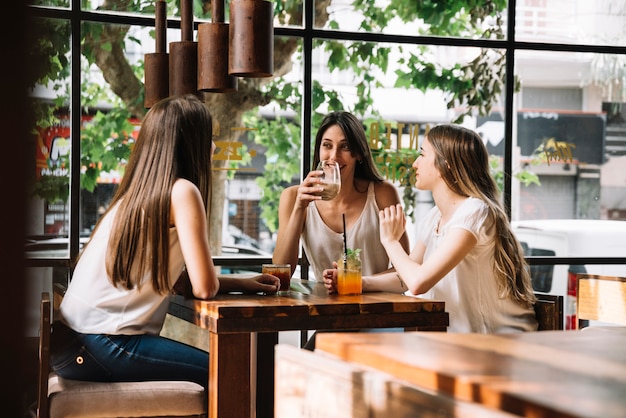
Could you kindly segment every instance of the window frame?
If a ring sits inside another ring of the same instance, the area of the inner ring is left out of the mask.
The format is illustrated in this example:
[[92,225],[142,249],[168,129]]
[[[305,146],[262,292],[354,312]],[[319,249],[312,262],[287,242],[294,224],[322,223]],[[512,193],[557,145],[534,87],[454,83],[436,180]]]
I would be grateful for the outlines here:
[[[506,15],[506,39],[472,39],[428,36],[412,36],[375,33],[353,32],[318,29],[314,27],[314,14],[315,0],[302,0],[304,9],[303,27],[274,27],[275,36],[288,36],[302,39],[303,90],[301,122],[302,147],[301,162],[301,174],[304,178],[310,170],[312,126],[312,53],[314,40],[330,40],[380,42],[398,44],[433,45],[504,49],[506,54],[506,80],[504,105],[505,149],[503,162],[504,178],[503,202],[507,213],[511,217],[513,157],[512,153],[515,87],[515,52],[524,50],[566,52],[581,52],[626,55],[626,46],[573,44],[516,41],[516,0],[509,0]],[[80,31],[82,22],[94,22],[155,27],[154,17],[133,14],[109,13],[90,10],[81,10],[81,0],[71,0],[69,9],[29,5],[28,14],[34,17],[69,20],[71,27],[71,86],[81,86],[80,56]],[[67,267],[71,269],[80,249],[79,223],[80,203],[80,171],[73,168],[80,167],[80,135],[71,135],[71,160],[69,206],[69,257],[52,259],[26,259],[28,267]],[[562,264],[626,264],[626,257],[573,257],[527,256],[529,264],[538,266]],[[235,257],[216,257],[216,265],[257,265],[259,260]],[[80,88],[71,88],[70,109],[81,109]],[[81,132],[81,112],[71,112],[70,119],[71,132]],[[180,29],[180,20],[167,18],[167,28]],[[200,22],[194,21],[194,32]]]

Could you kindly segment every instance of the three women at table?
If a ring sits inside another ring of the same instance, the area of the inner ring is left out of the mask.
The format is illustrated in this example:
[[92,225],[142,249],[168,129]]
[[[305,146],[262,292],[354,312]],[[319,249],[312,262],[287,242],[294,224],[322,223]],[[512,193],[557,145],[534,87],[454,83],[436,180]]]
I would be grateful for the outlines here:
[[[532,304],[535,300],[528,268],[521,246],[511,229],[509,220],[500,203],[498,187],[490,173],[488,152],[480,136],[473,131],[457,125],[434,126],[427,134],[420,149],[420,154],[413,165],[418,189],[431,191],[435,205],[421,220],[415,245],[409,255],[405,252],[402,240],[405,233],[405,217],[400,204],[387,206],[379,212],[381,242],[395,269],[393,272],[363,278],[364,291],[380,290],[402,292],[408,288],[408,294],[445,301],[450,317],[449,331],[486,333],[536,330],[537,325]],[[324,282],[330,291],[335,291],[336,278],[335,274]],[[399,277],[405,286],[398,284]]]
[[185,267],[195,298],[211,299],[219,292],[233,291],[275,293],[279,286],[278,278],[268,275],[259,275],[250,279],[217,277],[208,243],[206,207],[211,180],[211,158],[214,148],[212,141],[212,119],[206,106],[195,96],[167,98],[154,105],[145,117],[120,185],[109,207],[98,223],[76,266],[73,276],[60,307],[60,319],[53,325],[51,361],[54,370],[62,377],[79,380],[105,381],[178,380],[194,381],[206,387],[208,372],[208,352],[159,336],[168,308],[168,296]]
[[[339,260],[343,252],[343,216],[344,214],[348,249],[362,249],[362,273],[369,275],[389,270],[389,259],[380,241],[379,234],[379,209],[400,203],[399,196],[394,186],[380,175],[373,160],[362,123],[349,112],[340,111],[327,114],[316,134],[313,167],[317,167],[320,160],[330,160],[339,164],[341,173],[341,186],[339,194],[331,200],[323,200],[319,194],[323,189],[320,177],[322,173],[316,170],[311,170],[301,184],[286,188],[281,195],[279,205],[279,227],[273,257],[274,263],[290,263],[293,271],[298,263],[300,241],[312,266],[316,280],[322,281],[323,270],[332,267],[334,261]],[[397,239],[404,251],[409,252],[409,240],[404,231]]]

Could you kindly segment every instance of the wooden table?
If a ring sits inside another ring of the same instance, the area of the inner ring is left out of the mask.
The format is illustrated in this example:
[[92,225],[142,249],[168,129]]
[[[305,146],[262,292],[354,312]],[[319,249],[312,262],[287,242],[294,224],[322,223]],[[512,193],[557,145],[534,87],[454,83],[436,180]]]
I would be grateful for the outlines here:
[[422,333],[353,334],[339,333],[331,337],[320,334],[316,341],[316,351],[331,353],[345,360],[380,370],[417,386],[453,397],[459,400],[473,402],[521,416],[536,417],[585,417],[622,418],[626,416],[626,327],[613,327],[572,331],[547,331],[505,335]]
[[448,314],[444,309],[444,302],[410,297],[397,294],[379,292],[353,296],[328,295],[322,284],[312,281],[292,279],[292,289],[289,295],[259,295],[221,294],[211,301],[191,300],[179,295],[171,296],[169,313],[209,330],[210,371],[209,376],[209,400],[208,417],[213,418],[256,416],[262,418],[272,417],[274,408],[274,347],[278,342],[278,331],[295,330],[339,330],[375,328],[401,327],[433,331],[445,331],[449,322]]

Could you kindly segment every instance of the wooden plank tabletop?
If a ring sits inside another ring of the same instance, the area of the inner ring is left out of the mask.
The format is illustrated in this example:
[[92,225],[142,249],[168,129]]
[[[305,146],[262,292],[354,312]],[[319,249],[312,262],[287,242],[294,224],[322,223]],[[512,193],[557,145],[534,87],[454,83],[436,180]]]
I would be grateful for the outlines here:
[[[274,408],[274,347],[278,342],[278,332],[289,330],[347,330],[373,328],[405,328],[434,331],[445,331],[449,323],[449,317],[444,302],[406,296],[398,294],[380,292],[351,296],[329,295],[323,284],[317,282],[291,279],[291,293],[286,295],[236,294],[220,294],[208,301],[187,298],[181,295],[171,295],[168,313],[209,330],[210,371],[209,376],[209,418],[254,415],[261,417],[270,417]],[[256,370],[256,382],[253,376],[252,370]],[[256,397],[256,412],[254,405]]]
[[296,279],[292,279],[292,291],[287,295],[261,295],[219,294],[214,299],[207,301],[186,298],[180,295],[171,295],[169,313],[217,333],[232,332],[269,332],[305,329],[331,329],[406,327],[417,327],[421,329],[434,329],[445,330],[448,324],[448,314],[445,310],[445,302],[410,297],[399,294],[382,292],[368,293],[353,296],[329,295],[321,283]]
[[335,333],[331,336],[318,335],[315,349],[333,354],[345,360],[369,366],[421,387],[522,416],[543,417],[626,417],[626,328],[590,329],[582,331],[562,331],[490,335],[482,334],[412,333],[364,334]]

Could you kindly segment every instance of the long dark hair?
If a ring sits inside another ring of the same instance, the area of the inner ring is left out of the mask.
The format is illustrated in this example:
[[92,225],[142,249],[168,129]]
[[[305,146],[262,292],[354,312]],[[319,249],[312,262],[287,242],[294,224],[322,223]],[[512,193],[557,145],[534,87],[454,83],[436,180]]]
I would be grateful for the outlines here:
[[206,208],[210,193],[212,141],[212,118],[205,104],[194,95],[171,97],[156,103],[145,116],[122,180],[107,212],[118,206],[107,249],[106,260],[107,273],[113,284],[129,289],[139,286],[146,273],[150,272],[152,285],[158,293],[170,292],[169,267],[169,237],[171,192],[174,182],[179,178],[187,179],[198,187]]
[[324,119],[318,130],[315,138],[313,167],[316,167],[320,160],[320,152],[321,142],[324,134],[328,128],[334,125],[338,125],[342,130],[348,142],[349,148],[353,157],[359,159],[355,169],[355,178],[364,179],[378,183],[384,180],[377,168],[374,162],[362,123],[351,113],[343,111],[336,111],[328,114]]
[[481,137],[475,131],[456,125],[447,124],[436,126],[429,130],[427,137],[435,152],[435,166],[441,174],[443,180],[452,191],[463,196],[469,196],[480,199],[488,206],[495,229],[495,252],[494,256],[496,275],[502,295],[513,299],[526,306],[530,306],[535,300],[529,271],[521,245],[512,231],[509,220],[499,199],[499,189],[490,172],[488,151]]

